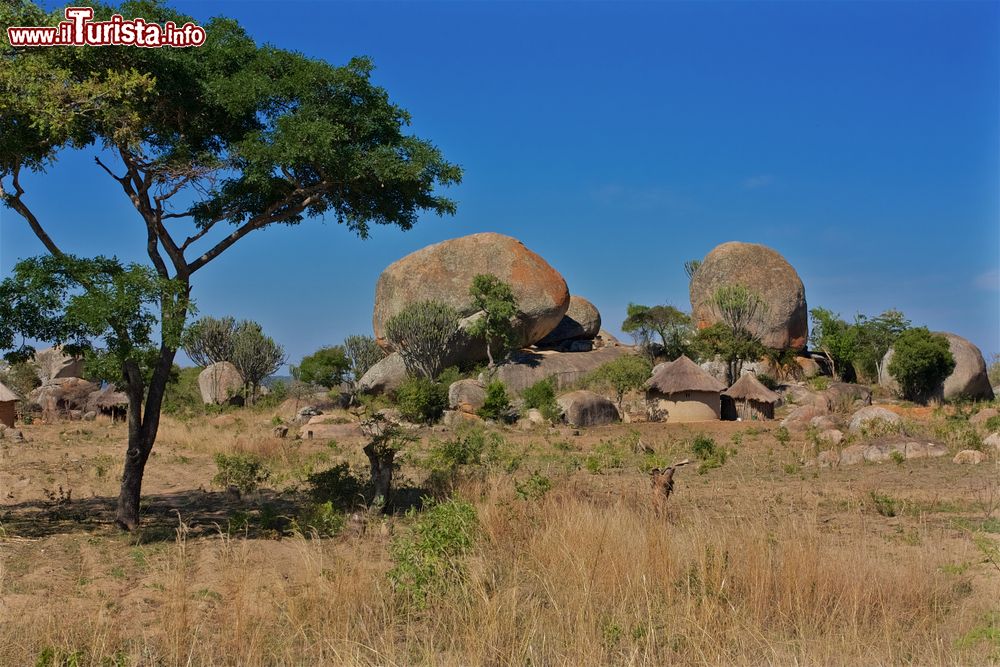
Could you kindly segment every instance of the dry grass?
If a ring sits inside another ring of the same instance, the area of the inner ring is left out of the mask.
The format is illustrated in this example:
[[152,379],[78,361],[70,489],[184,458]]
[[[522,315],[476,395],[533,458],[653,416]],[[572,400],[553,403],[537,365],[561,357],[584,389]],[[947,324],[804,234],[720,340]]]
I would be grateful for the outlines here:
[[[406,535],[411,518],[375,517],[332,539],[260,539],[219,528],[206,537],[190,534],[184,516],[171,540],[140,540],[105,529],[90,533],[68,530],[31,540],[0,532],[0,664],[159,665],[404,665],[886,664],[983,664],[1000,662],[1000,630],[990,625],[988,614],[999,611],[1000,578],[952,516],[981,520],[997,515],[995,464],[971,471],[944,460],[870,466],[811,474],[783,472],[783,462],[801,448],[801,442],[778,443],[768,431],[742,437],[738,456],[703,476],[685,468],[664,519],[652,510],[647,479],[630,458],[625,467],[594,476],[565,463],[624,431],[618,428],[576,440],[573,447],[538,444],[526,468],[546,470],[554,486],[540,497],[519,497],[512,477],[495,470],[457,484],[457,494],[474,504],[480,525],[473,549],[456,564],[465,575],[430,597],[424,609],[390,586],[390,543]],[[271,439],[267,422],[238,425],[166,423],[160,464],[183,454],[190,462],[151,467],[150,488],[196,487],[214,474],[209,457],[216,451],[252,453],[280,465],[300,465],[304,446]],[[668,457],[690,431],[645,424],[642,438]],[[905,511],[888,518],[871,506],[872,490],[897,498]],[[714,436],[723,443],[738,427],[718,425]]]

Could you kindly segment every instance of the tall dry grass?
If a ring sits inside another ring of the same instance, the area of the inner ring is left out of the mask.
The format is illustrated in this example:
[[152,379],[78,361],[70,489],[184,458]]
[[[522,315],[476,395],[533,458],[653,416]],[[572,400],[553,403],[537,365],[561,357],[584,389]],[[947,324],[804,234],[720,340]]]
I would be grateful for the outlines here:
[[405,531],[395,520],[374,520],[362,534],[321,541],[304,537],[260,542],[223,534],[211,539],[190,540],[181,525],[176,542],[132,588],[94,600],[66,595],[65,604],[0,620],[0,664],[28,664],[47,648],[79,651],[85,665],[118,658],[122,664],[177,665],[432,665],[859,664],[981,664],[989,659],[988,648],[956,644],[962,624],[978,612],[966,589],[941,571],[942,560],[930,534],[917,545],[894,551],[859,520],[834,531],[826,529],[812,508],[775,507],[765,498],[749,498],[734,511],[721,513],[673,498],[668,521],[654,515],[643,496],[627,494],[611,501],[591,499],[568,484],[559,484],[539,501],[517,499],[507,478],[497,476],[459,488],[477,507],[480,525],[475,549],[463,562],[465,577],[418,609],[393,592],[388,582],[390,533]]

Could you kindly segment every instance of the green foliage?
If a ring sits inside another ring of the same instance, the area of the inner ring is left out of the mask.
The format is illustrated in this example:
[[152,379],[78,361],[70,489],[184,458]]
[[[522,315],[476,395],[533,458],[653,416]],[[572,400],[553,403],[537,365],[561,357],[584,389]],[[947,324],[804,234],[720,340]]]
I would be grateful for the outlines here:
[[761,384],[767,388],[773,391],[778,389],[780,385],[776,379],[769,375],[765,373],[759,373],[756,377]]
[[198,383],[198,377],[202,369],[197,367],[181,368],[175,365],[171,381],[166,388],[163,404],[163,412],[174,415],[188,415],[203,414],[205,410],[205,405],[203,401]]
[[448,406],[448,386],[422,376],[414,376],[406,379],[396,392],[396,397],[401,416],[407,420],[416,423],[433,424],[439,420]]
[[9,388],[22,397],[27,397],[30,392],[41,385],[41,381],[34,366],[29,362],[25,361],[20,361],[10,365],[6,370],[0,370],[0,381]]
[[[0,349],[12,350],[14,338],[42,340],[65,344],[66,353],[75,354],[90,350],[93,354],[91,367],[100,379],[123,382],[126,364],[135,368],[134,380],[148,382],[159,353],[152,336],[159,325],[164,342],[176,345],[181,338],[175,322],[182,321],[189,306],[186,294],[177,282],[160,278],[152,269],[136,264],[123,265],[118,260],[101,257],[86,259],[64,255],[57,257],[37,257],[20,261],[13,268],[12,275],[0,283]],[[5,355],[10,362],[26,361],[35,351],[23,343],[19,348]],[[152,308],[163,305],[167,308],[166,318],[157,316]],[[103,342],[104,349],[95,350],[95,341]]]
[[248,454],[228,454],[220,453],[215,454],[214,459],[218,472],[213,478],[213,484],[222,488],[234,487],[242,494],[251,493],[270,478],[270,472],[260,457]]
[[852,381],[856,379],[853,363],[858,354],[858,329],[840,318],[839,314],[823,308],[815,308],[809,311],[813,322],[813,328],[810,335],[810,343],[812,348],[823,353],[831,363],[834,376],[846,381]]
[[725,463],[728,457],[728,453],[725,447],[718,446],[712,437],[703,434],[698,434],[693,439],[691,445],[691,451],[702,461],[697,470],[699,474],[704,474],[712,469],[720,467]]
[[299,365],[291,367],[292,376],[297,380],[309,384],[317,385],[330,389],[338,386],[343,382],[352,365],[343,346],[329,346],[321,348],[310,355],[304,356]]
[[829,388],[830,384],[830,377],[820,375],[809,379],[807,382],[808,386],[817,391],[823,391]]
[[359,381],[369,369],[385,357],[385,352],[370,335],[350,335],[345,338],[343,346],[349,363],[354,382]]
[[189,358],[197,365],[201,367],[224,361],[232,361],[234,348],[234,340],[237,328],[237,321],[231,317],[216,318],[207,316],[199,319],[191,324],[186,330],[182,338],[182,345]]
[[[674,307],[667,305],[648,306],[630,303],[627,308],[626,318],[622,325],[622,331],[631,334],[636,344],[649,356],[651,364],[658,355],[672,361],[688,352],[692,326],[690,316]],[[653,339],[654,335],[660,338],[658,343]]]
[[996,386],[1000,385],[1000,353],[993,353],[988,364],[987,371],[988,378],[991,386]]
[[440,502],[428,501],[422,512],[412,510],[406,515],[415,522],[407,533],[395,539],[390,547],[390,554],[394,564],[388,575],[395,589],[419,609],[425,607],[431,597],[441,594],[465,577],[463,558],[472,548],[479,531],[478,519],[474,506],[458,498]]
[[431,300],[410,303],[397,314],[387,320],[385,324],[385,336],[401,355],[409,373],[430,380],[436,379],[442,370],[460,335],[459,326],[460,315],[458,311],[445,303]]
[[286,359],[283,347],[264,334],[260,325],[254,321],[245,320],[238,324],[233,340],[233,355],[231,361],[243,379],[246,389],[246,399],[251,405],[255,400],[262,381],[277,371],[284,363]]
[[483,407],[477,410],[477,414],[484,419],[491,419],[500,422],[506,422],[511,421],[513,410],[506,387],[502,381],[498,380],[493,380],[486,386],[486,397]]
[[540,500],[552,487],[552,482],[550,478],[536,470],[532,474],[522,481],[515,481],[514,487],[516,496],[523,500]]
[[888,368],[889,373],[898,381],[903,396],[911,400],[923,402],[934,396],[944,381],[954,369],[955,361],[951,353],[947,339],[943,336],[929,332],[924,326],[907,330],[900,334],[893,346],[894,352]]
[[331,501],[319,503],[309,503],[303,507],[293,521],[292,529],[301,533],[313,533],[321,537],[333,537],[341,532],[346,522],[344,514]]
[[468,291],[472,299],[471,309],[482,314],[470,323],[467,333],[474,337],[484,337],[486,344],[486,350],[490,368],[494,365],[493,349],[503,354],[513,345],[514,339],[513,319],[517,314],[517,303],[511,285],[492,274],[476,274]]
[[652,369],[651,363],[644,357],[633,355],[623,355],[612,361],[602,365],[587,376],[584,382],[589,387],[602,391],[608,391],[614,394],[617,403],[620,407],[624,396],[627,392],[640,389],[650,377]]
[[525,410],[532,409],[537,409],[542,413],[543,417],[551,422],[558,422],[562,417],[562,411],[556,400],[556,391],[554,379],[550,377],[535,383],[521,392]]
[[991,432],[995,432],[1000,431],[1000,415],[995,415],[988,418],[984,423],[985,429]]
[[893,347],[899,337],[910,327],[910,323],[899,310],[890,309],[871,319],[859,314],[854,325],[857,331],[857,348],[854,361],[855,369],[860,378],[876,383],[882,368],[882,360],[889,349]]
[[684,261],[684,269],[685,273],[689,280],[693,279],[694,275],[700,267],[702,263],[702,260],[696,259]]
[[742,366],[745,361],[751,361],[759,359],[764,355],[766,349],[755,335],[746,330],[735,332],[720,321],[710,326],[697,331],[692,344],[692,350],[700,361],[708,361],[716,358],[720,358],[727,363],[727,378],[730,385],[737,379],[742,372]]
[[622,443],[617,441],[610,440],[599,443],[584,460],[584,467],[592,474],[600,474],[606,469],[615,469],[623,467],[626,457],[628,453]]
[[896,517],[901,508],[899,501],[887,494],[876,491],[871,491],[869,495],[873,509],[880,515],[886,517]]
[[365,484],[356,476],[352,472],[348,463],[342,463],[323,471],[311,474],[307,478],[310,498],[317,504],[332,503],[333,507],[340,509],[349,509],[364,503]]
[[890,455],[891,460],[898,465],[902,465],[906,459],[905,455],[901,451],[895,450]]
[[783,445],[787,445],[791,438],[791,434],[787,428],[781,425],[774,433],[775,438],[779,443]]

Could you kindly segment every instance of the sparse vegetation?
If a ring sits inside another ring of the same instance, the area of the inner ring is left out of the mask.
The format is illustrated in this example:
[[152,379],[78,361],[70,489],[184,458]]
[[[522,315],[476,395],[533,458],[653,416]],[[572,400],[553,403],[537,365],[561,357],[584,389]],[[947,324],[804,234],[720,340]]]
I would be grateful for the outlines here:
[[596,390],[607,392],[613,395],[617,405],[621,407],[623,398],[627,392],[640,389],[650,376],[652,367],[646,358],[635,355],[625,355],[603,365],[592,372],[584,381],[585,385]]
[[509,422],[515,416],[506,387],[502,381],[494,380],[487,384],[486,391],[486,397],[484,405],[476,412],[479,416],[485,419],[490,419],[499,422]]
[[546,378],[525,389],[521,393],[525,410],[532,409],[538,409],[545,419],[551,422],[558,422],[562,416],[562,411],[556,400],[555,381],[551,378]]
[[438,421],[448,406],[448,386],[422,376],[411,376],[405,380],[396,393],[397,403],[401,416],[412,423],[432,424]]

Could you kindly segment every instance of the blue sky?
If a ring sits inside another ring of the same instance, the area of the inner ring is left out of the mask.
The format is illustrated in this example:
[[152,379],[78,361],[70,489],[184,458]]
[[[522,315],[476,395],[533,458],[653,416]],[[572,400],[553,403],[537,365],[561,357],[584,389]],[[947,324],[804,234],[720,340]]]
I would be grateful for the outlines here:
[[[170,4],[200,20],[222,13],[237,18],[256,39],[340,64],[353,55],[369,55],[376,63],[375,81],[414,116],[413,132],[432,141],[465,169],[464,183],[447,192],[460,203],[455,217],[426,216],[410,233],[381,227],[364,243],[330,220],[255,233],[197,274],[194,294],[201,313],[254,319],[286,347],[292,360],[354,332],[370,333],[375,280],[390,262],[428,243],[485,230],[516,236],[563,273],[572,291],[595,302],[609,330],[618,331],[628,301],[689,306],[683,263],[730,239],[762,243],[781,251],[803,278],[810,307],[825,306],[848,316],[899,307],[916,323],[966,336],[990,356],[1000,345],[1000,2],[735,2],[440,2],[220,2],[176,0]],[[71,251],[142,259],[143,233],[133,210],[86,152],[64,156],[47,175],[25,178],[28,199],[57,240]],[[41,248],[19,216],[0,211],[0,275]]]

